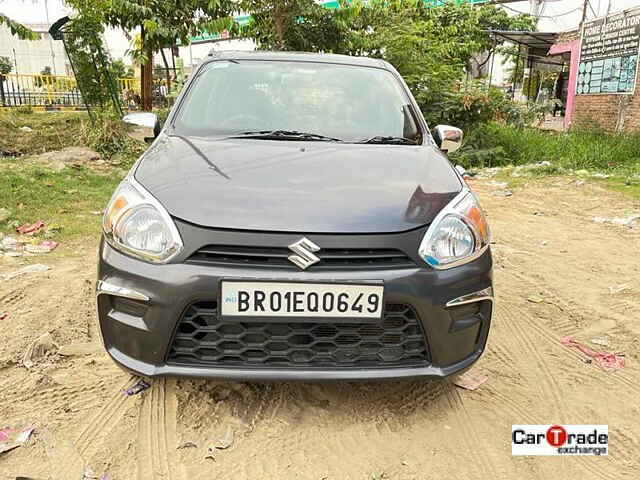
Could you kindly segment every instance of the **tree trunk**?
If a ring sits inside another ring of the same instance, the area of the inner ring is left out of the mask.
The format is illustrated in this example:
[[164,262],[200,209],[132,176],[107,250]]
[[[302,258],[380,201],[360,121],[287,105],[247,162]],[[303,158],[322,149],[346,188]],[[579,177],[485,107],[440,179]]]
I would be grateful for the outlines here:
[[143,26],[141,28],[141,50],[144,52],[146,59],[141,66],[141,86],[142,108],[143,111],[152,111],[152,91],[153,69],[153,55],[151,49],[148,48],[145,41],[145,30]]
[[166,77],[167,89],[167,93],[171,93],[171,83],[170,70],[169,65],[164,52],[164,49],[160,49],[162,58],[165,68]]
[[276,50],[284,50],[284,28],[283,24],[285,19],[280,15],[276,15],[274,19],[275,24],[276,36]]
[[274,23],[276,39],[276,50],[284,50],[285,41],[284,36],[284,24],[285,20],[286,10],[285,6],[279,3],[280,2],[275,2],[273,16],[274,14]]

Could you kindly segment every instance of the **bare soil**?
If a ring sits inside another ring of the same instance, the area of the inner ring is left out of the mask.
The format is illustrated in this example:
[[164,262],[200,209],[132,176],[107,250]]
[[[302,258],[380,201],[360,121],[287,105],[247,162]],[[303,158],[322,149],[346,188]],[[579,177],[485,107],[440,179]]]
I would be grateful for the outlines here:
[[[94,312],[95,239],[89,239],[76,253],[50,261],[50,271],[23,275],[0,283],[0,313],[5,312],[0,345],[0,426],[37,426],[28,444],[0,456],[0,479],[30,478],[74,480],[107,474],[110,480],[149,479],[482,479],[640,479],[640,255],[640,226],[632,228],[594,222],[592,217],[619,217],[640,209],[639,202],[589,184],[577,185],[564,177],[526,184],[509,197],[491,195],[496,188],[487,180],[469,182],[482,198],[494,231],[496,309],[487,351],[472,371],[488,374],[490,380],[475,391],[462,390],[447,381],[423,381],[348,383],[282,383],[260,384],[180,380],[154,380],[151,388],[136,396],[125,397],[121,391],[137,381],[114,366],[102,350]],[[511,424],[609,424],[611,446],[609,457],[511,457],[510,446]],[[559,342],[567,334],[600,350],[625,353],[627,365],[622,371],[606,372]],[[66,356],[51,352],[27,370],[21,359],[31,342],[48,331],[58,345],[83,344],[82,355]],[[24,260],[0,258],[0,276],[16,271]],[[208,452],[221,439],[229,448]]]

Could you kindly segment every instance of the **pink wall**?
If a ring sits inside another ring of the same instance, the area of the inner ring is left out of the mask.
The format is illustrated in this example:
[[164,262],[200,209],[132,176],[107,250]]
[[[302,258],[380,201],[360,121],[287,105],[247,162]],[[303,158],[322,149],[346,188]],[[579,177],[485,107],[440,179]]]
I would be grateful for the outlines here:
[[567,131],[571,125],[574,108],[578,70],[580,40],[577,39],[569,42],[553,45],[549,51],[549,55],[556,55],[570,52],[570,60],[569,81],[567,93],[567,102],[564,120],[564,127]]

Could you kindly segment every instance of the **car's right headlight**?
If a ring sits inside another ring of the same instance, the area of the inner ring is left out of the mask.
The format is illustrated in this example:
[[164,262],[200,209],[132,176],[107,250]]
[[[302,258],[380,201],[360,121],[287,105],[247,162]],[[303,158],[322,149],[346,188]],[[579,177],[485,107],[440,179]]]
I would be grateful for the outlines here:
[[490,231],[484,214],[474,194],[469,190],[465,188],[439,213],[429,227],[419,247],[419,256],[432,267],[438,269],[451,268],[468,262],[480,256],[486,249],[490,242]]
[[166,263],[183,249],[183,243],[179,233],[172,219],[162,205],[131,176],[123,181],[116,190],[108,205],[103,218],[103,228],[107,242],[114,248],[146,261],[154,263]]

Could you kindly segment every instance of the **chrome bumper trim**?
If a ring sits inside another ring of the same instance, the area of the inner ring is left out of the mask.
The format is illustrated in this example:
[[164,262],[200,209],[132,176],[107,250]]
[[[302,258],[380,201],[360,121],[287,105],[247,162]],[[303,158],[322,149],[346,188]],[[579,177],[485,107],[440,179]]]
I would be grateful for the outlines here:
[[103,281],[98,281],[96,289],[96,295],[106,294],[137,300],[145,301],[145,302],[149,301],[149,297],[141,293],[131,289],[124,287],[119,286]]
[[481,301],[486,300],[494,301],[494,295],[492,286],[485,289],[465,295],[459,297],[447,302],[446,307],[449,307],[467,304]]

